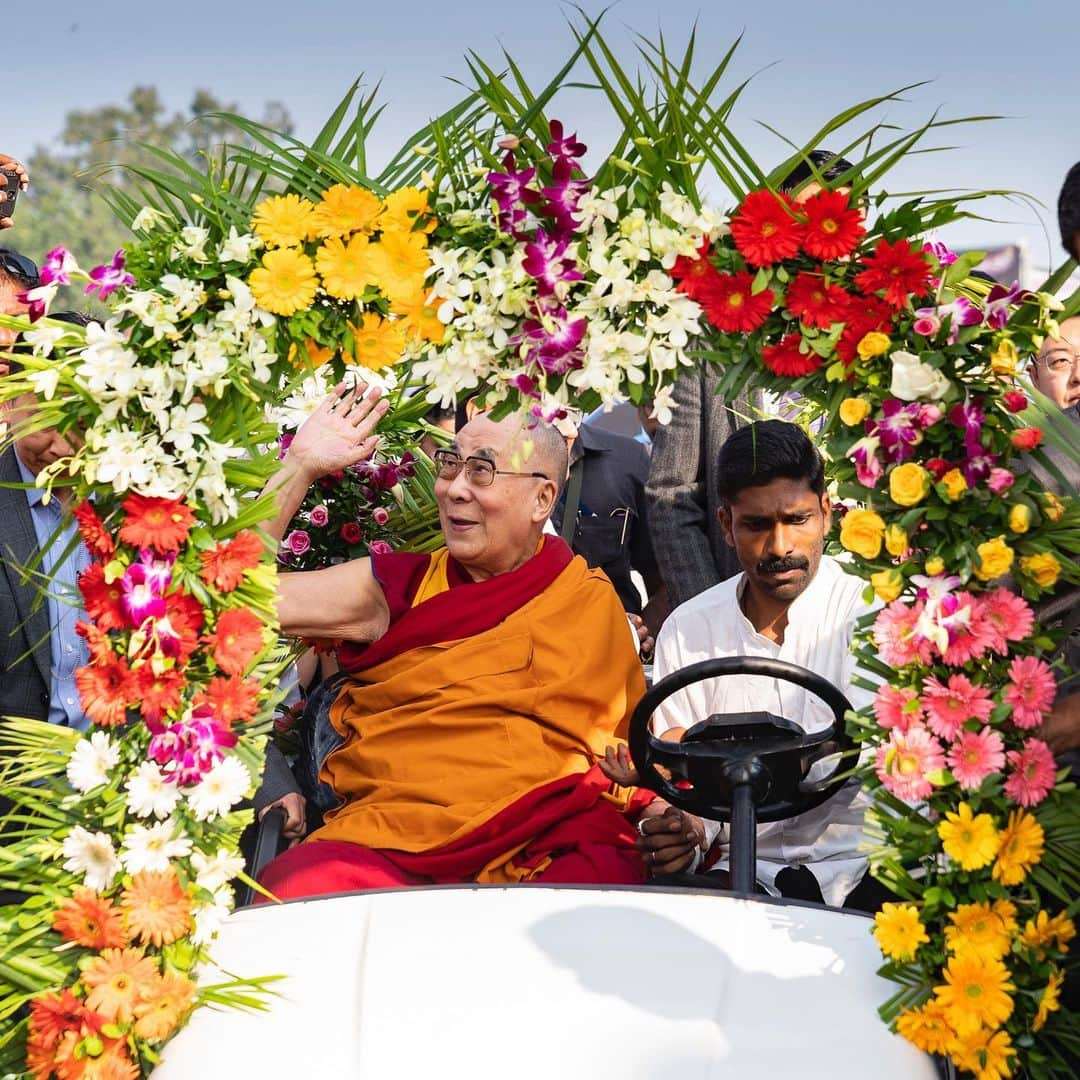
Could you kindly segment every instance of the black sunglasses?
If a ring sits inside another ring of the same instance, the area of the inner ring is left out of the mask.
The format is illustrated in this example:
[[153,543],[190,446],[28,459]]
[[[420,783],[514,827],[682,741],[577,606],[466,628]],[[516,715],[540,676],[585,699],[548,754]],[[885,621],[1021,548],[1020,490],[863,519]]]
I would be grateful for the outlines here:
[[0,269],[19,280],[29,288],[36,288],[40,283],[40,277],[37,265],[29,258],[19,253],[9,249],[0,249]]

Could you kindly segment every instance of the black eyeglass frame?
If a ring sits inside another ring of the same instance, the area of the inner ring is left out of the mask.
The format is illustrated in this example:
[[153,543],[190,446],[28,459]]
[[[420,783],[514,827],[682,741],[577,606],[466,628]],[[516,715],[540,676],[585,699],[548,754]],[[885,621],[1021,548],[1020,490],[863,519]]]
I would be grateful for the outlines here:
[[[479,487],[490,487],[494,482],[494,476],[499,475],[532,478],[550,479],[546,473],[537,472],[501,470],[494,467],[494,463],[487,458],[474,455],[462,458],[451,450],[439,449],[432,456],[438,478],[453,481],[465,468],[467,481]],[[479,470],[469,470],[468,466],[472,461],[484,466]],[[473,477],[478,475],[491,476],[485,482],[477,482]],[[446,468],[454,470],[452,476],[443,475]]]

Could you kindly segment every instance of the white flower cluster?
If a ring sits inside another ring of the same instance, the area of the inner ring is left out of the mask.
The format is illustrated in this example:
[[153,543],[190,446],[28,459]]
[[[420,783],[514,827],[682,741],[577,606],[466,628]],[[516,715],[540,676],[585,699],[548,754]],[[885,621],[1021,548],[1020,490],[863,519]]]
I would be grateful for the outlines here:
[[[553,302],[565,309],[564,324],[585,321],[584,335],[566,372],[547,372],[528,354],[535,342],[522,341],[523,321],[536,318],[537,283],[526,271],[524,245],[501,233],[481,251],[466,247],[432,252],[432,302],[447,330],[443,343],[430,347],[414,367],[414,374],[429,385],[428,400],[447,404],[460,395],[495,384],[493,399],[505,397],[508,380],[532,379],[544,403],[564,404],[593,390],[606,408],[626,400],[631,385],[648,383],[661,423],[670,419],[668,387],[680,367],[691,363],[686,351],[692,338],[701,333],[700,305],[677,290],[669,272],[680,256],[693,257],[704,239],[714,240],[727,229],[722,218],[707,208],[698,210],[684,197],[666,186],[659,197],[659,215],[629,204],[633,194],[625,186],[605,190],[591,189],[580,200],[578,241],[564,252],[583,279],[558,283]],[[482,215],[473,213],[473,230],[481,230]]]

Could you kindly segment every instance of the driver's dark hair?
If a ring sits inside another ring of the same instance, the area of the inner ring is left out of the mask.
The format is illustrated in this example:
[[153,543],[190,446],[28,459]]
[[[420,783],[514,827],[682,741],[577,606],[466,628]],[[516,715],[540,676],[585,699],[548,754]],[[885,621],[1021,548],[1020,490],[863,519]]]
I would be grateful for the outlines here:
[[1077,232],[1080,231],[1080,162],[1074,164],[1067,174],[1058,199],[1058,219],[1062,242],[1066,250],[1073,259],[1080,260],[1080,252],[1077,248],[1076,239]]
[[742,427],[727,439],[719,451],[718,466],[718,495],[723,503],[730,505],[745,488],[765,485],[777,479],[804,480],[813,492],[820,497],[825,492],[825,471],[822,457],[803,429],[793,423],[770,419],[755,422]]
[[800,161],[779,183],[779,190],[789,194],[794,192],[809,180],[817,178],[814,170],[830,185],[845,174],[850,172],[854,167],[850,162],[828,150],[822,149],[810,150],[806,155],[813,167],[805,160]]

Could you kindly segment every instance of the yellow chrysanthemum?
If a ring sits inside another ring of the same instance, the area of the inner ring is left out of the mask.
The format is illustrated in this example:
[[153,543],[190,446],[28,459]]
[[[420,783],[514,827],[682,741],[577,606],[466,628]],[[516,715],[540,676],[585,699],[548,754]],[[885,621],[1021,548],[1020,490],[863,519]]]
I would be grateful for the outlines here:
[[1006,828],[1000,833],[1000,846],[992,873],[993,878],[1008,886],[1021,884],[1030,869],[1040,861],[1044,846],[1044,833],[1040,824],[1026,810],[1021,809],[1011,812]]
[[311,237],[314,223],[312,202],[294,194],[267,198],[257,206],[252,221],[252,228],[268,247],[295,247]]
[[1008,1033],[983,1027],[955,1040],[948,1051],[957,1066],[964,1071],[973,1073],[977,1080],[1006,1080],[1013,1075],[1012,1062],[1015,1052]]
[[970,805],[961,801],[956,812],[947,812],[945,821],[940,822],[937,830],[947,855],[964,870],[977,870],[992,862],[999,848],[1000,840],[991,815],[985,814],[973,815]]
[[1040,1031],[1045,1024],[1050,1013],[1056,1011],[1060,1008],[1060,992],[1064,979],[1064,973],[1060,970],[1055,970],[1049,979],[1047,985],[1043,991],[1035,1017],[1032,1024],[1032,1031]]
[[935,988],[935,997],[942,1007],[949,1025],[962,1037],[971,1034],[983,1027],[995,1029],[1004,1024],[1012,1014],[1014,1003],[1010,993],[1016,988],[1010,979],[1008,970],[1000,958],[965,951],[950,957],[944,970],[945,984]]
[[319,249],[316,256],[317,267],[327,293],[339,299],[350,300],[359,299],[367,287],[376,281],[374,270],[370,255],[373,246],[365,236],[357,235],[345,242],[337,238],[328,239]]
[[883,954],[892,959],[904,961],[913,959],[919,945],[928,943],[929,939],[920,920],[918,910],[914,905],[909,904],[886,902],[879,913],[875,916],[873,933]]
[[360,326],[353,327],[355,338],[354,352],[357,363],[370,370],[376,371],[394,364],[400,360],[405,347],[405,330],[399,322],[384,319],[373,313],[367,313]]
[[315,205],[313,213],[313,235],[324,238],[348,236],[355,232],[368,232],[372,230],[382,208],[378,197],[366,189],[356,186],[337,184],[323,192],[322,201]]
[[1025,947],[1035,950],[1039,959],[1043,959],[1048,948],[1052,946],[1059,951],[1064,951],[1069,942],[1075,937],[1076,931],[1074,922],[1062,913],[1051,918],[1045,910],[1040,910],[1034,919],[1027,922],[1021,936],[1021,942]]
[[314,266],[309,258],[301,252],[294,249],[283,248],[266,252],[263,257],[261,266],[255,269],[250,276],[249,282],[255,302],[265,310],[277,315],[288,316],[311,306],[315,296],[317,284]]
[[1011,937],[1002,919],[988,903],[960,904],[957,909],[949,915],[950,925],[945,928],[946,945],[950,950],[957,953],[965,949],[985,950],[989,955],[1004,956],[1011,948]]
[[428,304],[425,292],[421,291],[403,300],[398,300],[391,303],[391,311],[398,316],[408,338],[439,345],[443,340],[446,328],[437,315],[437,307]]
[[938,1001],[930,1000],[924,1006],[902,1013],[897,1020],[897,1032],[923,1052],[931,1054],[944,1054],[957,1036],[946,1021],[944,1010]]
[[409,233],[401,231],[386,231],[371,248],[372,265],[380,291],[392,301],[407,301],[423,289],[425,276],[431,264],[426,247],[426,237],[421,233]]
[[[438,223],[430,211],[427,192],[414,187],[404,187],[393,192],[386,197],[383,212],[379,220],[379,228],[388,231],[393,230],[407,232],[415,230],[424,233],[432,232]],[[422,222],[417,225],[418,217]]]

